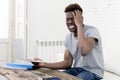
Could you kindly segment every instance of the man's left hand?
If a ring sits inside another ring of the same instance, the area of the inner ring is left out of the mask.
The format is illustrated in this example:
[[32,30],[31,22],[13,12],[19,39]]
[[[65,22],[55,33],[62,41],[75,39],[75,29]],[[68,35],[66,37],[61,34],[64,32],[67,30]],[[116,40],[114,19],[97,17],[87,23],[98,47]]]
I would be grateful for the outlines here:
[[78,10],[74,10],[76,11],[72,12],[76,26],[79,27],[83,25],[83,18],[82,13]]

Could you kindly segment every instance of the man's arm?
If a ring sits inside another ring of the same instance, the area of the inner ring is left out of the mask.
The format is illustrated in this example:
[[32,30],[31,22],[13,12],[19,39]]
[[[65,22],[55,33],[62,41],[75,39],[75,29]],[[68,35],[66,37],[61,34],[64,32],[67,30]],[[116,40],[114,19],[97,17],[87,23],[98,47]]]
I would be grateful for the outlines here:
[[95,38],[89,37],[90,38],[85,38],[84,34],[83,25],[83,18],[82,14],[79,10],[75,10],[75,14],[73,11],[73,14],[76,26],[77,26],[77,30],[78,42],[78,46],[82,54],[82,56],[85,56],[90,53],[90,52],[93,48],[95,44]]
[[72,65],[73,59],[70,52],[68,52],[70,51],[66,49],[65,52],[64,56],[64,60],[60,62],[53,63],[49,63],[43,62],[36,64],[37,63],[33,63],[35,66],[48,68],[57,69],[70,68]]

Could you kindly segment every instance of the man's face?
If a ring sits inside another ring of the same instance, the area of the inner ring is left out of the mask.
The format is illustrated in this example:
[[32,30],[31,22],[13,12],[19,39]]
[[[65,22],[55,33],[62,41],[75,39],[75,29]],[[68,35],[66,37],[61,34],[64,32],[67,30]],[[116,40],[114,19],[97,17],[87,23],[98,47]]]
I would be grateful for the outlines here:
[[66,23],[68,28],[70,32],[75,32],[77,29],[76,24],[75,26],[74,18],[72,14],[72,12],[67,12],[66,15]]

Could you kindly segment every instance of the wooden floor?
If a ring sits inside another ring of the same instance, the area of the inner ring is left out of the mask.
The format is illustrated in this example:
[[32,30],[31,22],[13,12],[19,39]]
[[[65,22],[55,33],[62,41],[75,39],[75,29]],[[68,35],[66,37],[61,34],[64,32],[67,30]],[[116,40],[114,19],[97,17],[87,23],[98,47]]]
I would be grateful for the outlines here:
[[76,77],[65,73],[61,71],[55,70],[44,68],[42,68],[34,70],[16,70],[10,69],[0,68],[0,80],[43,80],[43,78],[53,77],[57,77],[61,79],[59,80],[82,80]]

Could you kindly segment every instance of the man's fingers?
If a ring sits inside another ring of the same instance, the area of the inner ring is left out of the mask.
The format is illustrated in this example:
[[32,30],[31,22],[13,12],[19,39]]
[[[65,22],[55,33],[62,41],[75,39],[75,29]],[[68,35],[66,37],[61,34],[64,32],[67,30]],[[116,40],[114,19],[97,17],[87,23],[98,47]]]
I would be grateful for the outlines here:
[[38,66],[39,63],[37,62],[31,62],[33,65]]
[[77,15],[77,13],[75,9],[74,13],[76,17]]
[[75,17],[75,13],[73,11],[72,13],[73,17]]
[[80,14],[79,10],[76,10],[73,12],[72,13],[74,17],[79,15]]
[[74,11],[75,15],[75,16],[79,16],[83,14],[78,10],[76,10]]
[[78,15],[80,15],[80,11],[78,10],[76,10]]

